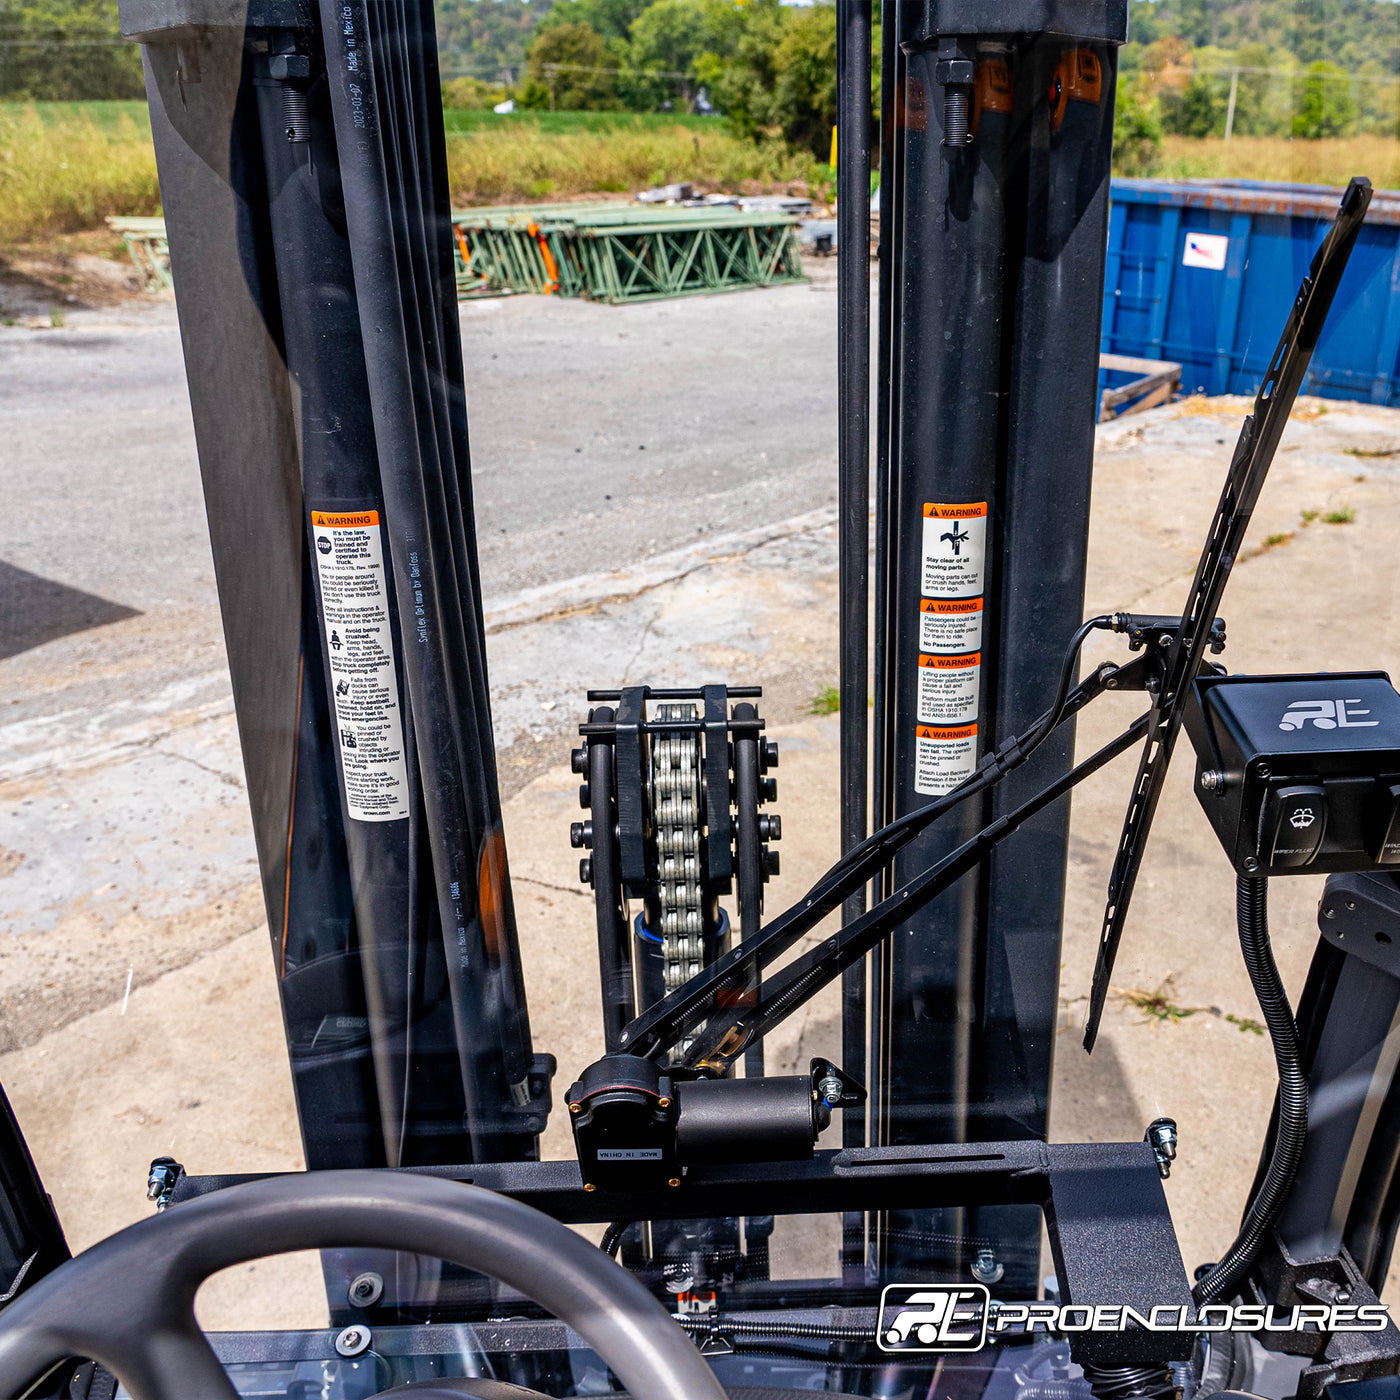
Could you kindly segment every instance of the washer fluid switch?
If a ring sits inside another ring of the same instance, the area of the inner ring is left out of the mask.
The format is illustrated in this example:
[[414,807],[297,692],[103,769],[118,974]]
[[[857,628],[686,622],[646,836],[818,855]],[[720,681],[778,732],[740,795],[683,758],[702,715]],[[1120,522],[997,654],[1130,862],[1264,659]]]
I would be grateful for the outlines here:
[[1261,861],[1275,868],[1296,868],[1308,865],[1313,859],[1321,845],[1327,822],[1327,794],[1322,785],[1294,784],[1271,786],[1266,795],[1261,818]]

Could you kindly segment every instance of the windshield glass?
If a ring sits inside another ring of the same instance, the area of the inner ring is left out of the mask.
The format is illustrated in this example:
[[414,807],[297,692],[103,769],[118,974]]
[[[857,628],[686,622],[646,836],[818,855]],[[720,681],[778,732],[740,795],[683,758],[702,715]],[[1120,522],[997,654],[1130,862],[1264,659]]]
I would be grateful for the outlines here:
[[[545,1202],[634,1272],[702,1344],[725,1383],[895,1396],[945,1384],[1027,1400],[1070,1400],[1062,1339],[1007,1337],[974,1360],[883,1355],[885,1289],[956,1283],[1008,1303],[1062,1296],[1050,1161],[1001,1151],[1072,1142],[1140,1144],[1155,1119],[1179,1124],[1182,1164],[1165,1186],[1188,1274],[1232,1239],[1269,1120],[1275,1062],[1235,941],[1233,875],[1198,807],[1187,740],[1166,783],[1092,1059],[1081,1048],[1109,881],[1145,728],[1103,755],[1156,698],[1141,681],[1098,699],[1056,684],[1133,660],[1113,614],[1179,619],[1240,431],[1348,177],[1368,174],[1377,191],[1225,595],[1231,671],[1392,670],[1400,384],[1400,9],[1375,0],[1362,18],[1266,0],[1226,9],[1160,0],[1085,4],[1041,31],[941,30],[936,6],[883,4],[873,16],[870,247],[856,294],[837,286],[836,6],[757,0],[442,0],[438,3],[129,0],[80,35],[59,0],[42,28],[0,12],[0,460],[7,508],[0,557],[0,1079],[74,1250],[229,1176],[344,1167],[428,1169]],[[522,1296],[441,1260],[346,1248],[238,1266],[200,1295],[241,1395],[356,1397],[431,1376],[515,1375],[503,1356],[548,1355],[529,1382],[562,1397],[612,1386],[600,1359]],[[626,1090],[664,1127],[707,1086],[776,1085],[662,1148],[594,1116],[600,1094]],[[1315,945],[1320,874],[1274,883],[1279,965],[1298,999]],[[839,375],[872,386],[856,516],[838,504]],[[843,586],[853,537],[870,582],[870,657],[842,671]],[[627,1191],[689,1190],[713,1179],[706,1213],[622,1211]],[[363,1318],[376,1328],[367,1360],[335,1350],[336,1333]],[[974,1187],[914,1189],[955,1159]],[[1102,756],[1069,803],[1066,773]],[[856,324],[866,360],[840,350]]]

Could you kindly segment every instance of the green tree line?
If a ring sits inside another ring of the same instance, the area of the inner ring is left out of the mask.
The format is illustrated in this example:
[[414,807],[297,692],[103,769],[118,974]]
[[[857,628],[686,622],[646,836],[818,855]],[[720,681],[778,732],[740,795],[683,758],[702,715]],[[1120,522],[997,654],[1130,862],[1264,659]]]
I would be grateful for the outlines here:
[[[779,139],[824,158],[835,113],[835,16],[832,2],[785,6],[777,0],[438,0],[436,10],[447,102],[455,106],[486,108],[510,96],[520,108],[718,112],[738,134],[757,140]],[[1395,135],[1400,104],[1400,5],[1393,0],[1131,0],[1130,40],[1120,57],[1119,146],[1150,154],[1163,132],[1191,137],[1249,135],[1313,138],[1374,132]],[[0,0],[0,99],[139,98],[143,90],[138,52],[119,38],[115,0]]]

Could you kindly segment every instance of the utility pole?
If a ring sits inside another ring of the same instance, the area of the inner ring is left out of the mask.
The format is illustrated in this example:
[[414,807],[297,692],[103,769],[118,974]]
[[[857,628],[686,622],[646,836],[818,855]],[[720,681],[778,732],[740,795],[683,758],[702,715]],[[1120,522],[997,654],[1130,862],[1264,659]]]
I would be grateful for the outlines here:
[[1236,108],[1237,94],[1240,70],[1238,66],[1231,69],[1231,82],[1224,135],[1226,142],[1232,138]]

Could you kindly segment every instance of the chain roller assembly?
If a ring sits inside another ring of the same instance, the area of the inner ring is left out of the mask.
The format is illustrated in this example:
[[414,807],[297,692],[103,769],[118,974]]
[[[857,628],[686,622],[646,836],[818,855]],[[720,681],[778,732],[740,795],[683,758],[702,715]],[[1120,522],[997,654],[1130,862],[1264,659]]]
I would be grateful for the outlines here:
[[[664,991],[669,994],[702,969],[704,924],[699,846],[703,815],[700,744],[698,733],[674,730],[658,733],[651,745],[651,808],[658,869],[659,928],[653,931],[661,937]],[[658,717],[662,722],[699,721],[695,705],[669,704],[658,707]]]
[[[758,932],[764,884],[778,872],[779,817],[759,811],[776,797],[777,744],[762,735],[764,724],[753,701],[761,694],[758,688],[711,685],[692,690],[656,690],[646,687],[590,692],[589,720],[579,728],[585,743],[574,752],[573,770],[586,778],[578,797],[591,818],[573,824],[572,844],[592,852],[580,861],[580,879],[594,889],[604,996],[605,1031],[611,1048],[619,1048],[622,1028],[639,1012],[677,991],[729,949],[732,929],[744,939]],[[719,902],[725,895],[736,896],[733,920]]]

